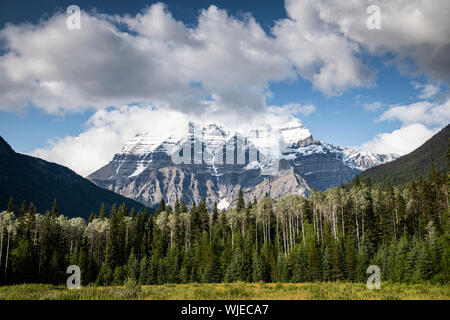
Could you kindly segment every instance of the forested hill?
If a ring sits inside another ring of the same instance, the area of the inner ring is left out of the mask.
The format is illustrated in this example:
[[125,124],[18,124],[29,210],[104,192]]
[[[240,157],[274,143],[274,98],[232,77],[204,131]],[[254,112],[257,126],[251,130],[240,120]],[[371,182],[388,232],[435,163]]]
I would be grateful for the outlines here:
[[110,191],[99,188],[88,180],[80,176],[68,168],[33,157],[16,153],[2,137],[0,137],[0,207],[5,209],[11,196],[13,197],[15,208],[19,208],[23,201],[33,202],[39,213],[51,208],[55,197],[57,200],[59,212],[70,217],[82,217],[87,218],[92,211],[97,212],[103,202],[108,209],[115,203],[120,204],[124,203],[129,208],[142,209],[146,207],[140,203],[122,196]]
[[384,186],[389,182],[393,185],[399,185],[429,174],[430,170],[433,166],[437,169],[444,170],[447,168],[446,159],[446,153],[450,136],[450,125],[447,126],[414,151],[392,162],[380,165],[369,169],[361,173],[359,177],[361,181],[369,177],[372,183],[379,183]]

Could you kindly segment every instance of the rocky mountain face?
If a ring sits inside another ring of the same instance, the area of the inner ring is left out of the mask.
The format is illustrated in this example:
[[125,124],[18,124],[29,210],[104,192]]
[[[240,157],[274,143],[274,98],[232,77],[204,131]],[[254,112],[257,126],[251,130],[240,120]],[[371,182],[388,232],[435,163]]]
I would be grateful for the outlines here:
[[366,169],[395,159],[396,155],[384,155],[362,152],[354,148],[342,148],[314,140],[309,130],[296,120],[281,128],[274,128],[267,126],[256,128],[247,133],[235,132],[217,124],[197,125],[189,122],[186,131],[164,137],[155,137],[148,133],[141,133],[132,138],[114,158],[110,163],[93,173],[87,178],[99,186],[136,200],[148,206],[155,206],[164,198],[166,203],[173,204],[178,199],[183,198],[188,205],[205,197],[210,207],[216,202],[222,206],[233,205],[241,188],[247,201],[262,197],[267,193],[275,199],[287,194],[308,195],[312,188],[323,190],[349,181],[357,174]]

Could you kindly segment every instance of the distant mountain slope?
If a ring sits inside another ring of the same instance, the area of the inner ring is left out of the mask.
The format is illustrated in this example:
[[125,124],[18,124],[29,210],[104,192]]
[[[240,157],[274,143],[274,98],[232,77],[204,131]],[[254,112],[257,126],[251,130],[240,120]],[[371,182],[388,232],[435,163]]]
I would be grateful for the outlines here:
[[32,202],[36,205],[39,213],[51,208],[54,198],[57,199],[59,212],[70,217],[82,217],[87,218],[92,211],[97,212],[103,202],[108,209],[114,203],[120,204],[125,203],[128,208],[142,209],[146,207],[135,201],[98,187],[88,180],[80,176],[68,168],[36,158],[16,153],[1,136],[0,139],[0,211],[6,208],[9,198],[13,196],[16,212],[23,201]]
[[446,159],[445,154],[447,149],[448,141],[450,137],[450,125],[447,126],[414,151],[406,155],[401,157],[394,161],[371,168],[361,173],[359,177],[362,180],[370,177],[372,184],[378,183],[385,185],[389,180],[392,185],[404,184],[411,180],[416,179],[420,176],[424,176],[428,175],[433,165],[438,169],[446,169]]

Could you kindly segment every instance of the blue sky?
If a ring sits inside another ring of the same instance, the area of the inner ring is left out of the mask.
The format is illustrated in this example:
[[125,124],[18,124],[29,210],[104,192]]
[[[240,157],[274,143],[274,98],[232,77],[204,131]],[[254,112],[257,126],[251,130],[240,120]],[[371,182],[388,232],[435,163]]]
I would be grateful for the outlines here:
[[[101,87],[95,82],[91,88],[85,84],[90,79],[78,76],[71,78],[67,62],[51,64],[59,55],[47,58],[48,50],[35,55],[33,45],[51,40],[45,31],[53,26],[44,22],[59,16],[65,18],[65,10],[74,1],[46,1],[32,2],[20,0],[16,1],[2,1],[0,5],[0,85],[20,93],[12,98],[0,89],[0,98],[5,97],[0,104],[0,134],[19,152],[34,154],[70,166],[79,172],[85,172],[56,152],[63,153],[73,147],[70,143],[81,140],[92,128],[100,130],[93,120],[99,117],[99,110],[113,110],[134,101],[141,101],[159,106],[170,105],[183,112],[194,105],[198,94],[218,97],[214,108],[223,108],[221,115],[234,108],[234,98],[242,93],[242,101],[249,104],[248,113],[258,113],[261,107],[291,105],[314,105],[315,111],[308,114],[294,113],[311,131],[315,138],[342,146],[363,146],[377,152],[391,152],[404,153],[419,145],[449,121],[448,82],[450,72],[447,65],[440,66],[424,58],[422,47],[435,48],[437,62],[440,54],[448,57],[448,38],[433,42],[449,26],[429,21],[423,22],[431,34],[419,39],[417,35],[409,34],[410,26],[390,24],[390,19],[383,23],[384,28],[370,32],[360,23],[368,17],[362,4],[360,18],[350,16],[350,24],[355,23],[346,35],[342,33],[344,19],[327,17],[322,21],[326,28],[304,13],[326,12],[327,0],[305,1],[299,5],[293,0],[285,6],[285,1],[169,1],[165,1],[165,12],[154,10],[153,20],[162,15],[169,23],[167,29],[157,34],[136,18],[137,14],[151,16],[145,9],[157,2],[147,1],[75,1],[83,12],[96,18],[89,23],[106,21],[134,39],[135,32],[147,39],[157,39],[164,47],[168,44],[183,49],[191,30],[198,35],[204,35],[209,30],[198,27],[201,10],[206,9],[205,24],[220,18],[223,9],[228,13],[228,21],[246,21],[249,12],[266,35],[253,39],[255,29],[244,23],[241,43],[250,46],[259,41],[267,54],[261,64],[261,79],[246,79],[237,85],[237,92],[228,92],[226,84],[218,84],[219,74],[230,71],[212,67],[211,73],[218,73],[218,78],[213,78],[186,58],[189,64],[186,68],[190,78],[199,79],[197,88],[186,89],[180,82],[180,91],[162,86],[161,91],[168,90],[165,95],[160,92],[147,96],[134,88],[132,77],[120,78],[130,65],[118,66],[119,80],[127,83],[118,89],[111,84],[117,79],[103,80]],[[45,97],[39,90],[31,92],[37,82],[61,85],[76,93],[71,104],[70,97]],[[309,34],[316,38],[311,41],[307,36],[297,44],[283,38],[293,30],[295,36]],[[88,47],[81,47],[77,55],[94,55],[100,52]],[[445,1],[436,1],[434,14],[438,15],[447,5]],[[177,94],[183,97],[192,95],[194,100],[181,106]],[[52,73],[42,71],[36,66],[45,60]],[[218,26],[217,34],[208,34],[214,43],[217,36],[227,38]],[[22,74],[36,76],[35,83],[27,82],[21,78]],[[391,12],[380,11],[392,19],[397,13],[394,5]],[[48,42],[58,50],[68,50],[63,44]],[[349,9],[344,1],[336,1],[344,13]],[[17,77],[11,66],[21,60]],[[128,14],[130,19],[110,22],[115,15],[123,18]],[[35,27],[43,33],[29,31],[24,23]],[[161,83],[149,78],[149,89]],[[276,20],[286,22],[273,32]],[[336,72],[326,73],[329,66],[338,68]],[[217,61],[230,63],[225,52],[224,57]],[[64,68],[65,76],[61,76],[56,68]],[[260,105],[263,94],[271,92]],[[255,95],[240,92],[246,88]],[[27,38],[30,45],[18,42]],[[239,80],[247,75],[232,75]],[[176,100],[165,101],[164,97],[172,97]],[[208,10],[212,4],[219,10]],[[7,56],[18,51],[17,57]],[[220,102],[230,100],[229,106]],[[341,47],[343,52],[332,53]],[[114,97],[108,98],[108,89]],[[311,59],[304,62],[303,55]],[[140,50],[135,57],[141,58]],[[22,28],[28,38],[21,33]]]

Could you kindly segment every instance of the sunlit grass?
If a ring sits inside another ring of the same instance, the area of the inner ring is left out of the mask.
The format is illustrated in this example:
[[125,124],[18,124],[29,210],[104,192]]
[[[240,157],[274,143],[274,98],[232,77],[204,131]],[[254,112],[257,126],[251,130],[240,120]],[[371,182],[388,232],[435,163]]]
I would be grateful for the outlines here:
[[20,300],[24,299],[39,300],[119,300],[128,299],[151,300],[218,300],[225,299],[238,300],[242,299],[295,300],[406,300],[428,299],[450,300],[450,287],[445,285],[433,285],[425,283],[419,284],[404,284],[382,283],[381,290],[369,290],[364,283],[331,282],[323,283],[301,283],[297,284],[291,283],[238,283],[204,284],[172,284],[149,286],[138,286],[128,285],[120,287],[105,287],[87,286],[77,290],[70,290],[65,287],[40,284],[28,284],[12,286],[0,287],[0,299],[9,299]]

